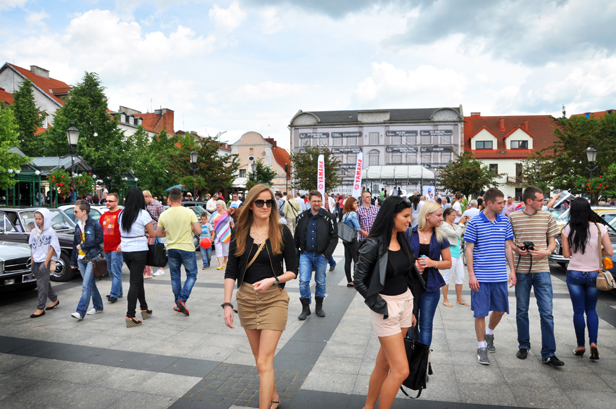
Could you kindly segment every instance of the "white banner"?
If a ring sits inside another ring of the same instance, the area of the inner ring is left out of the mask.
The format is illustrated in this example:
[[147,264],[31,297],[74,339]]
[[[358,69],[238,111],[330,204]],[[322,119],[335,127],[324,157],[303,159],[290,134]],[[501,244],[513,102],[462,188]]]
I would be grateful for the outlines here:
[[354,176],[353,189],[352,197],[357,198],[361,204],[361,199],[359,199],[362,193],[362,185],[361,187],[362,179],[363,152],[359,152],[357,155],[357,159],[356,168]]
[[324,155],[319,155],[318,160],[318,164],[317,185],[317,189],[321,194],[324,200],[325,196],[324,197],[325,189],[325,174]]

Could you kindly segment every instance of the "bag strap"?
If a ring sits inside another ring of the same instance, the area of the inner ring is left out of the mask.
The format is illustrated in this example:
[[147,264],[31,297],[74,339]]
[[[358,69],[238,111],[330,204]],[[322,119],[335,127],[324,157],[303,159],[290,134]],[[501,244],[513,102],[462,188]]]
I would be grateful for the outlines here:
[[596,222],[594,223],[597,229],[598,237],[598,242],[599,262],[599,271],[605,270],[604,269],[603,257],[602,255],[601,232],[599,227]]
[[249,267],[253,264],[257,257],[260,253],[265,245],[267,239],[260,244],[255,254],[251,260],[249,262],[246,267],[246,271],[247,271]]

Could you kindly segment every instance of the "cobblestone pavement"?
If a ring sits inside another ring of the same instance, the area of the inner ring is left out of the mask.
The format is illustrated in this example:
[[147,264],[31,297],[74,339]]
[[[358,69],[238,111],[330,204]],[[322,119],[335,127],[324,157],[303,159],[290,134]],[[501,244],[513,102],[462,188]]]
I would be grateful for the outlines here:
[[[81,280],[53,285],[61,301],[61,306],[38,319],[29,319],[36,306],[36,292],[0,294],[0,408],[214,408],[257,407],[259,378],[247,339],[239,326],[234,331],[225,327],[222,316],[223,271],[212,268],[199,271],[198,281],[188,302],[189,318],[174,311],[169,273],[146,281],[146,297],[155,314],[140,327],[128,329],[124,326],[125,300],[106,305],[103,313],[90,316],[79,322],[71,318],[81,294]],[[524,362],[516,358],[515,294],[510,290],[510,315],[505,315],[495,334],[496,354],[490,354],[491,366],[478,365],[475,354],[476,344],[472,314],[469,307],[455,305],[452,309],[439,304],[435,317],[432,361],[434,372],[420,400],[411,402],[400,394],[393,407],[464,408],[505,406],[535,408],[613,408],[616,397],[616,295],[603,293],[598,304],[600,361],[594,362],[574,357],[571,352],[575,345],[571,306],[562,269],[553,269],[555,331],[557,340],[557,356],[567,364],[561,368],[551,368],[541,363],[539,351],[541,337],[538,311],[532,300],[530,309],[532,349]],[[283,408],[362,408],[379,344],[370,324],[368,309],[355,291],[347,288],[343,268],[343,248],[340,244],[334,254],[338,264],[334,272],[328,274],[328,288],[324,308],[328,316],[319,318],[314,314],[302,323],[296,319],[300,311],[298,280],[286,285],[291,301],[287,329],[283,334],[275,357],[276,383]],[[110,280],[96,282],[103,295],[108,293]],[[128,288],[128,271],[124,269],[125,293]],[[466,284],[465,297],[471,299]]]

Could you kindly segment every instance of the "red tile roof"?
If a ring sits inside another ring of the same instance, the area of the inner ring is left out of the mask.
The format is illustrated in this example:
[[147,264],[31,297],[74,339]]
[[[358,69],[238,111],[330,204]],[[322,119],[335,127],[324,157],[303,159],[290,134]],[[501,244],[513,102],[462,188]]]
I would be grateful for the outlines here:
[[30,80],[45,93],[62,106],[64,106],[64,101],[54,94],[62,95],[66,95],[71,88],[69,85],[61,81],[51,78],[46,78],[35,74],[31,71],[17,66],[13,64],[8,64],[22,75]]
[[579,114],[574,114],[570,116],[572,117],[591,117],[597,119],[599,119],[608,114],[612,114],[616,110],[612,109],[611,109],[604,111],[590,112]]
[[[465,118],[464,135],[464,150],[473,151],[477,159],[524,159],[531,155],[533,151],[537,152],[554,144],[557,139],[554,135],[555,124],[551,115],[501,116],[482,116],[479,114],[474,114]],[[533,138],[533,150],[506,150],[505,139],[519,129],[522,129]],[[497,150],[471,150],[471,139],[484,128],[497,138]]]
[[[134,114],[135,117],[141,117],[143,120],[142,126],[149,132],[160,133],[164,128],[169,136],[175,135],[174,126],[174,111],[167,109],[161,110],[156,110],[157,112],[153,113],[144,113]],[[156,113],[160,111],[162,113]]]
[[10,105],[12,105],[13,101],[14,101],[13,94],[4,90],[3,88],[0,88],[0,102],[4,102]]
[[287,173],[287,179],[290,178],[291,167],[290,156],[288,152],[283,148],[277,146],[277,142],[272,138],[265,138],[263,139],[272,145],[272,152],[276,161],[281,168],[285,171],[285,164],[288,165],[286,173]]

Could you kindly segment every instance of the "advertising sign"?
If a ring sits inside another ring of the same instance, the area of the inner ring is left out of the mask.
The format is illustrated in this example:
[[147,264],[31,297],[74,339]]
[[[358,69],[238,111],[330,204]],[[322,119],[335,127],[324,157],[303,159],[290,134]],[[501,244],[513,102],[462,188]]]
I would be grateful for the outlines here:
[[352,198],[353,197],[357,198],[361,196],[362,170],[363,157],[363,153],[361,151],[357,156],[357,161],[356,168],[354,176],[354,181]]
[[325,189],[325,174],[324,159],[324,155],[319,155],[318,160],[318,166],[317,185],[317,189],[321,194],[324,199],[325,195],[324,197]]

